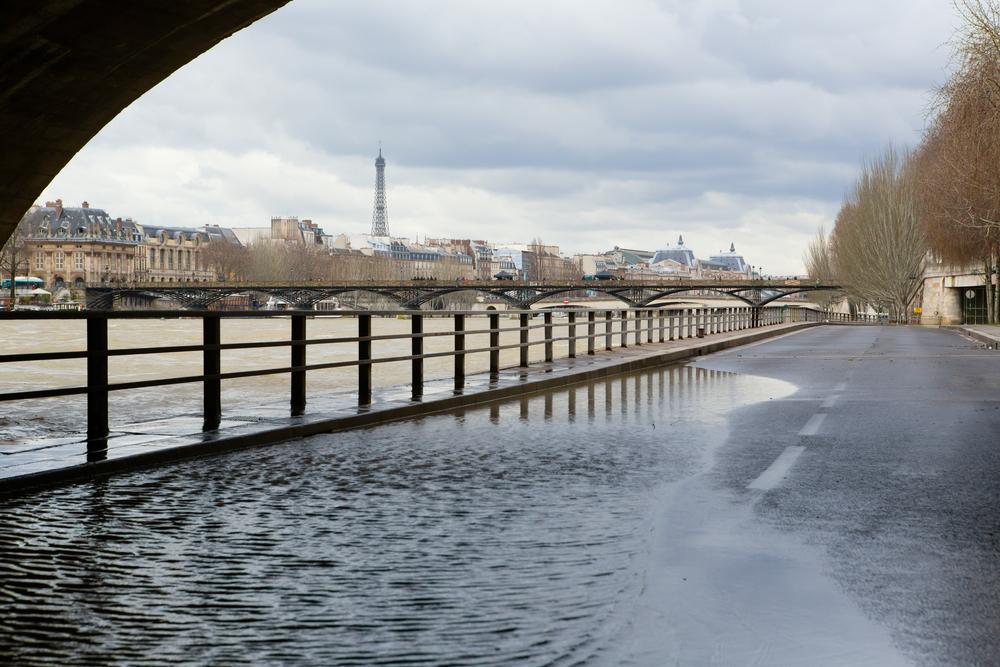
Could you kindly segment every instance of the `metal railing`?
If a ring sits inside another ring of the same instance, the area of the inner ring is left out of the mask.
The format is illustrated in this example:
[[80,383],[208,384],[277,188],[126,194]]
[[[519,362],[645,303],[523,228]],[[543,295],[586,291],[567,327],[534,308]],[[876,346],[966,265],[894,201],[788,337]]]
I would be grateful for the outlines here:
[[[290,416],[303,415],[307,401],[307,372],[346,367],[357,367],[357,404],[364,407],[372,403],[372,369],[375,364],[409,362],[411,366],[411,394],[414,401],[423,398],[425,359],[452,356],[454,388],[460,391],[466,384],[466,359],[471,355],[488,355],[490,380],[497,379],[501,370],[501,351],[518,349],[518,368],[529,368],[531,347],[543,346],[544,362],[553,362],[555,343],[565,343],[567,358],[639,345],[697,337],[792,322],[849,320],[807,309],[738,307],[690,308],[665,307],[594,310],[587,309],[499,310],[450,312],[428,311],[338,311],[337,316],[357,319],[357,335],[316,338],[307,337],[307,319],[324,316],[318,311],[150,311],[16,312],[0,314],[0,320],[26,320],[45,319],[86,321],[86,350],[0,354],[0,367],[6,363],[86,359],[86,385],[0,393],[0,402],[85,395],[88,453],[106,450],[109,433],[109,392],[193,383],[202,383],[203,431],[217,430],[222,420],[221,387],[224,380],[279,374],[289,374]],[[202,320],[202,343],[148,347],[109,348],[108,320],[190,318]],[[115,357],[168,354],[198,352],[202,353],[202,372],[194,375],[118,382],[109,382],[109,359]],[[290,319],[290,338],[276,341],[222,342],[221,319],[277,317]],[[222,351],[276,347],[290,347],[289,364],[261,369],[222,371]],[[307,349],[319,345],[355,345],[356,359],[308,364]],[[373,334],[373,321],[402,317],[410,320],[409,333]],[[384,341],[410,339],[410,355],[375,356],[375,348]],[[451,337],[454,343],[448,351],[424,352],[424,342],[431,337]],[[424,331],[425,318],[449,318],[454,322],[450,331]],[[467,348],[467,336],[488,334],[488,346]],[[518,319],[517,327],[501,327],[501,317]],[[473,320],[485,320],[486,327],[469,328]],[[531,340],[531,331],[541,330],[541,339]]]

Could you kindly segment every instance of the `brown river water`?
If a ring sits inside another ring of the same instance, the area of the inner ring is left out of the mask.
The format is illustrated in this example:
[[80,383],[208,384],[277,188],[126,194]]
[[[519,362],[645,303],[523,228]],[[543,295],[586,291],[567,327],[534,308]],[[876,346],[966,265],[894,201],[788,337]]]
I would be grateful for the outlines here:
[[[82,430],[86,413],[85,396],[64,397],[0,404],[0,444],[28,438],[71,434]],[[110,405],[112,425],[187,414],[200,414],[202,404],[201,384],[193,383],[111,393]],[[6,354],[82,350],[86,348],[85,322],[81,320],[0,321],[0,336]],[[121,319],[109,321],[109,348],[123,348],[195,344],[201,343],[202,329],[201,319]],[[0,393],[25,390],[86,385],[86,360],[69,360],[0,364]],[[109,379],[111,383],[193,375],[202,373],[201,352],[181,353],[112,357],[109,363]],[[289,403],[289,375],[276,375],[228,380],[222,382],[223,415],[244,412],[254,406]],[[222,343],[288,340],[292,323],[288,318],[222,319]],[[290,366],[290,347],[222,351],[222,372]],[[348,367],[309,371],[307,383],[308,396],[357,391],[357,368]],[[358,322],[355,318],[319,317],[307,320],[307,337],[314,338],[357,336]],[[356,342],[308,346],[308,364],[357,360]],[[373,365],[373,384],[376,389],[410,383],[410,363],[405,361]],[[395,340],[372,341],[374,359],[410,355],[410,338]],[[372,322],[372,335],[409,334],[410,320],[375,317]],[[425,359],[425,379],[452,377],[454,364],[452,356]],[[512,316],[501,316],[501,346],[518,342],[517,320]],[[453,336],[425,337],[424,353],[452,351]],[[488,352],[467,355],[466,374],[488,371]],[[453,331],[452,317],[425,318],[424,333]],[[466,350],[489,346],[488,333],[466,334]],[[467,331],[488,329],[487,317],[466,317]],[[517,366],[518,349],[501,351],[501,366]],[[554,337],[566,336],[566,317],[554,317]],[[537,362],[545,357],[542,344],[531,347],[530,359]],[[567,342],[554,343],[555,357],[567,356]],[[531,330],[530,340],[543,340],[542,329]],[[577,335],[586,335],[586,324],[577,324]],[[586,341],[580,340],[577,350],[586,350]],[[531,325],[542,324],[541,317],[535,317]]]

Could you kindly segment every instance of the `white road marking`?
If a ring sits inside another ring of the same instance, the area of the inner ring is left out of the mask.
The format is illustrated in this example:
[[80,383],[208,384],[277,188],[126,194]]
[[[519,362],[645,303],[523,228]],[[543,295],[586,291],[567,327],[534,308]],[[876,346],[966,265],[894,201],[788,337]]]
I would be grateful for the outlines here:
[[820,408],[832,408],[835,404],[839,397],[838,394],[832,394],[825,399],[821,404]]
[[835,386],[834,391],[837,392],[842,392],[846,390],[847,386],[846,380],[845,382],[841,382],[837,385]]
[[787,474],[790,469],[797,459],[806,448],[802,446],[788,446],[776,460],[757,478],[749,484],[747,488],[759,490],[770,490],[780,482]]
[[800,430],[798,435],[803,436],[811,436],[817,434],[826,417],[826,413],[815,413],[801,430]]

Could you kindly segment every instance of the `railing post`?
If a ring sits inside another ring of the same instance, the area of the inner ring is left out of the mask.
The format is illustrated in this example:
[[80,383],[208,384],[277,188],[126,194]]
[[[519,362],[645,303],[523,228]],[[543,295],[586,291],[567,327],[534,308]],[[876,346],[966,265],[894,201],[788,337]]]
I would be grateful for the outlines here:
[[519,353],[520,357],[519,364],[521,368],[527,368],[529,365],[529,346],[528,348],[529,334],[528,328],[529,324],[529,314],[522,312],[519,317],[520,319],[520,342]]
[[647,343],[653,343],[653,310],[645,310],[646,317]]
[[371,327],[372,316],[368,314],[359,314],[358,321],[358,403],[363,406],[371,404],[372,394],[372,376]]
[[588,319],[587,330],[588,334],[587,341],[587,355],[595,355],[596,315],[594,310],[589,310],[587,314],[587,321]]
[[697,319],[697,309],[684,309],[687,314],[688,322],[688,338],[692,338],[696,335]]
[[108,388],[108,317],[91,315],[87,319],[87,443],[88,455],[106,450],[109,431]]
[[628,310],[619,311],[620,321],[620,348],[628,348]]
[[608,351],[612,350],[613,343],[612,336],[612,311],[605,311],[605,350]]
[[499,366],[500,350],[498,349],[500,342],[499,313],[493,312],[489,315],[490,335],[489,341],[490,351],[490,374],[492,379],[496,379],[499,374]]
[[576,358],[576,312],[572,310],[568,314],[568,358]]
[[636,310],[634,313],[634,337],[635,345],[638,346],[642,345],[642,332],[644,321],[644,310]]
[[465,314],[455,314],[454,317],[454,384],[455,390],[460,390],[464,389],[465,379]]
[[290,401],[291,415],[296,416],[304,414],[306,402],[306,372],[303,368],[306,364],[306,319],[304,315],[291,315],[291,365],[293,369],[291,373]]
[[760,325],[760,306],[751,306],[751,320],[750,324],[751,328],[758,328]]
[[544,352],[545,362],[552,362],[553,358],[552,311],[547,309],[543,315],[544,329]]
[[422,357],[424,348],[424,339],[422,335],[424,331],[424,326],[423,315],[418,313],[412,313],[411,316],[411,355],[413,358],[411,361],[411,397],[413,401],[421,400],[423,393],[424,369],[424,361]]
[[220,317],[216,315],[206,315],[203,319],[203,373],[205,377],[203,381],[203,431],[210,431],[218,428],[221,421],[221,381],[219,377],[221,370],[221,355],[219,346],[221,341],[220,322]]
[[658,339],[660,343],[665,342],[666,338],[665,337],[665,312],[662,307],[658,309],[658,317],[659,335]]

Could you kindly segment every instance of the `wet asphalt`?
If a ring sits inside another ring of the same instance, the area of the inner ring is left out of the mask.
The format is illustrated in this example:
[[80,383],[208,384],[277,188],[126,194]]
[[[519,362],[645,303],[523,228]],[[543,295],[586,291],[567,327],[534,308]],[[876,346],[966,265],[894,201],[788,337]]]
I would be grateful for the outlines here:
[[[1000,353],[950,330],[909,327],[855,327],[827,326],[700,358],[696,367],[778,379],[794,385],[796,391],[732,410],[727,417],[729,433],[707,474],[675,492],[662,525],[671,526],[656,556],[675,571],[688,565],[693,584],[666,584],[662,595],[676,597],[687,591],[690,605],[662,610],[678,634],[677,663],[1000,665]],[[644,663],[637,645],[635,663]]]

